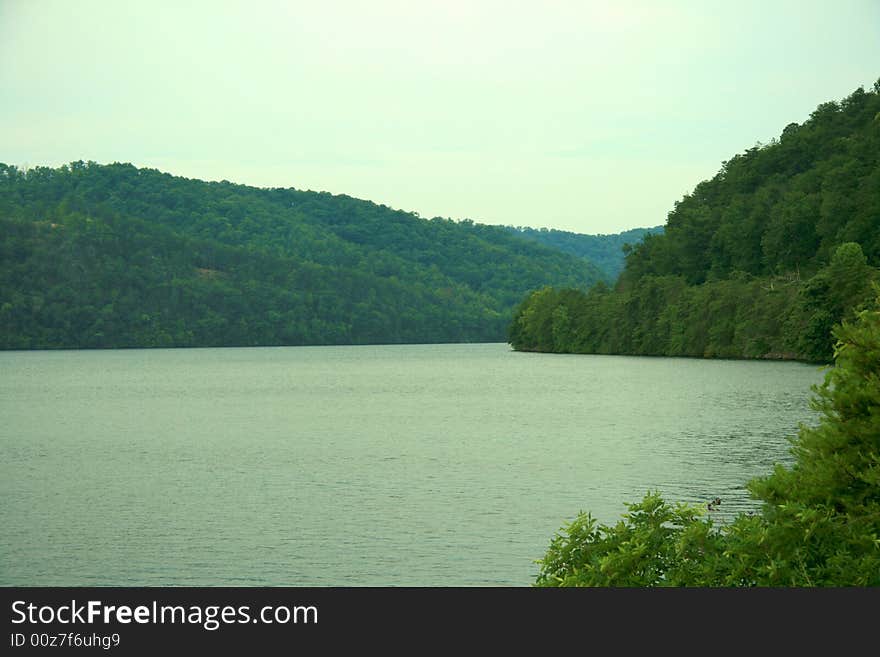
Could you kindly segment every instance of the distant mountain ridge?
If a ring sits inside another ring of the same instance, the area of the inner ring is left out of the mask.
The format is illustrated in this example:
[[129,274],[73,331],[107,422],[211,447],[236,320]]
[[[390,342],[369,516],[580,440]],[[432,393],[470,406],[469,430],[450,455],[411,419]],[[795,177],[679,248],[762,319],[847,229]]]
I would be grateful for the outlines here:
[[510,230],[522,237],[557,249],[563,252],[583,258],[595,265],[603,272],[605,280],[609,283],[615,282],[624,267],[626,254],[625,247],[631,247],[642,241],[647,234],[663,234],[664,226],[658,226],[647,228],[635,228],[616,234],[582,234],[554,229],[508,226]]
[[215,346],[503,341],[515,306],[528,291],[552,284],[585,288],[604,277],[591,263],[553,248],[521,239],[503,227],[439,218],[429,219],[352,197],[285,188],[261,189],[227,182],[204,182],[119,163],[74,162],[58,168],[38,167],[26,170],[0,163],[0,348]]

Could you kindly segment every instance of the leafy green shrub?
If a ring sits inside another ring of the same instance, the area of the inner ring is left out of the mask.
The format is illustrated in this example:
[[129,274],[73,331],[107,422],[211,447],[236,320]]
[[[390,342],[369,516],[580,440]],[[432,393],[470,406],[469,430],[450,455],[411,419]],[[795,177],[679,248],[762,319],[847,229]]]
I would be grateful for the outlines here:
[[717,527],[696,507],[684,505],[669,506],[657,493],[648,493],[640,503],[629,505],[629,511],[615,526],[600,525],[588,514],[582,513],[552,539],[535,583],[540,586],[880,586],[880,288],[874,308],[860,312],[856,321],[836,327],[835,365],[827,374],[823,385],[815,388],[814,408],[822,412],[818,426],[802,428],[793,443],[794,465],[789,469],[778,464],[772,474],[749,482],[749,491],[764,503],[760,514],[740,514],[729,525]]

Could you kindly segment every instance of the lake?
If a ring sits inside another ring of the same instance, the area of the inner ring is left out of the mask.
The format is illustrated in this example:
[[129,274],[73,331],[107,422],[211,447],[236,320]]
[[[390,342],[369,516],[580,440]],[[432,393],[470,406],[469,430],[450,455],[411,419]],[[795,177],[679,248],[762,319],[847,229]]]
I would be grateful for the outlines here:
[[0,585],[459,586],[530,586],[552,536],[582,509],[609,523],[652,488],[671,501],[702,503],[721,497],[721,521],[736,512],[758,507],[743,488],[747,480],[791,459],[788,440],[801,422],[814,423],[810,386],[822,381],[823,369],[799,363],[517,353],[505,344],[0,352]]

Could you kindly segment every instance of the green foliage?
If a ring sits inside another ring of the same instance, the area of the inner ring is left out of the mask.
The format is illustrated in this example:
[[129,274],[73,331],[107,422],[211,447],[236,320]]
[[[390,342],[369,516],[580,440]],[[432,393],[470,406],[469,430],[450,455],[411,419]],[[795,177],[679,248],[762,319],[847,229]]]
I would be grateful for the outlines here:
[[830,337],[833,326],[845,319],[851,319],[869,297],[871,280],[876,278],[876,271],[870,268],[859,244],[848,242],[837,247],[829,265],[821,270],[804,285],[790,316],[787,333],[795,338],[791,342],[795,350],[813,360],[831,361],[832,356],[832,341]]
[[828,372],[823,385],[815,389],[814,407],[822,413],[817,427],[802,427],[793,444],[794,465],[789,469],[778,464],[772,474],[749,482],[749,491],[764,504],[759,514],[740,514],[730,524],[716,527],[695,508],[681,505],[672,508],[656,493],[650,493],[614,526],[599,525],[590,515],[582,513],[551,540],[535,585],[543,586],[880,586],[880,295],[872,309],[860,312],[856,321],[836,327],[835,367]]
[[582,513],[553,538],[546,556],[540,561],[541,571],[535,583],[539,586],[653,587],[678,584],[680,578],[689,578],[697,565],[709,555],[714,558],[720,553],[720,540],[711,530],[711,523],[700,521],[701,511],[695,507],[684,505],[670,506],[656,493],[649,492],[640,503],[628,505],[629,512],[614,526],[601,525],[588,513]]
[[537,229],[526,227],[507,227],[514,234],[528,240],[540,243],[587,260],[600,269],[605,280],[610,283],[616,281],[624,266],[625,254],[629,253],[634,245],[643,240],[647,235],[661,233],[665,229],[661,226],[649,228],[636,228],[617,234],[586,235],[547,228]]
[[861,311],[855,323],[845,323],[836,328],[835,368],[829,371],[813,406],[822,413],[818,426],[802,429],[792,449],[797,461],[791,470],[778,466],[771,476],[751,482],[749,486],[754,495],[765,502],[763,520],[758,531],[746,536],[751,541],[742,547],[750,550],[753,563],[745,574],[770,585],[880,585],[880,313],[879,297],[873,309]]
[[505,228],[437,218],[430,220],[350,197],[287,189],[259,189],[228,183],[193,181],[130,165],[75,162],[57,169],[41,167],[25,171],[0,163],[0,348],[203,346],[502,341],[516,304],[531,290],[550,285],[588,285],[602,278],[600,272],[581,259],[516,237]]
[[[880,94],[859,89],[842,102],[822,104],[803,125],[791,124],[770,144],[751,148],[727,162],[712,180],[703,182],[674,206],[663,233],[648,234],[628,251],[625,268],[614,289],[575,295],[541,293],[539,312],[530,312],[539,298],[526,299],[518,308],[510,335],[514,349],[587,353],[749,358],[789,358],[828,363],[832,358],[832,326],[856,313],[870,297],[870,282],[877,279],[880,259],[880,123],[875,118],[880,110]],[[548,299],[564,303],[570,334],[533,320],[554,315]]]

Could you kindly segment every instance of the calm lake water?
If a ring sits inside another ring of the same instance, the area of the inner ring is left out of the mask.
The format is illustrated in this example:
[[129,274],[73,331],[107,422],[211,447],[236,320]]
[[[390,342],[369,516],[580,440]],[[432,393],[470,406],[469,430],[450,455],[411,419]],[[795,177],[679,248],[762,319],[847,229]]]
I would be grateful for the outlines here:
[[0,585],[211,585],[254,586],[531,585],[551,536],[582,509],[609,523],[649,489],[659,489],[669,501],[705,502],[719,495],[726,513],[757,507],[742,487],[749,478],[769,472],[774,462],[790,462],[788,441],[801,422],[813,423],[810,385],[823,380],[820,367],[791,363],[515,353],[505,344],[30,352],[0,352]]

